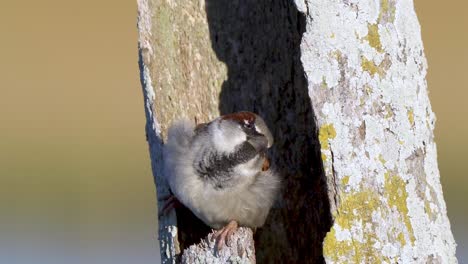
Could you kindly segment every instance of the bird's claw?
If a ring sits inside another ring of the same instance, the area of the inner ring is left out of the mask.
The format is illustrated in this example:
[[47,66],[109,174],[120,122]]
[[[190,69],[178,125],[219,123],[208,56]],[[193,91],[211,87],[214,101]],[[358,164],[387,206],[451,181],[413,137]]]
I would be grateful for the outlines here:
[[167,196],[162,198],[164,205],[160,211],[159,216],[160,217],[167,214],[168,213],[176,208],[180,207],[181,205],[180,201],[172,194],[170,194]]
[[239,224],[235,221],[230,221],[226,226],[216,232],[212,237],[216,242],[215,244],[215,248],[216,252],[219,252],[224,246],[225,245],[230,245],[231,239],[232,236],[237,229]]

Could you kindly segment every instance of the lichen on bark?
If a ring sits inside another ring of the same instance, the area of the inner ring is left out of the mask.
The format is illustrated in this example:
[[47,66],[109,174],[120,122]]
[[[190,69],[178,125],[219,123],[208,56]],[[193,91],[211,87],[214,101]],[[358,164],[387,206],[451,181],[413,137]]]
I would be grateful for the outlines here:
[[[254,1],[204,0],[190,1],[138,0],[140,65],[147,121],[147,134],[159,200],[169,193],[161,173],[162,145],[166,129],[172,120],[184,116],[203,122],[222,114],[243,110],[253,111],[262,115],[273,132],[276,142],[269,155],[283,176],[283,190],[267,221],[265,228],[255,233],[256,255],[259,262],[277,262],[285,259],[293,263],[317,262],[340,263],[401,263],[435,261],[455,264],[455,245],[448,220],[439,177],[433,133],[435,118],[430,106],[425,78],[426,66],[419,26],[411,0],[336,0]],[[160,219],[160,237],[163,262],[173,262],[194,240],[186,224],[192,224],[193,217],[178,211],[177,216],[170,214]],[[210,243],[202,244],[189,252],[211,252]],[[186,260],[194,263],[202,259]]]
[[[324,254],[328,263],[366,263],[425,262],[437,258],[446,263],[455,263],[455,245],[448,220],[437,168],[435,145],[433,138],[434,119],[427,93],[425,77],[427,66],[423,51],[419,26],[411,0],[398,1],[386,0],[335,1],[309,0],[307,4],[307,28],[301,45],[302,59],[309,84],[309,92],[321,132],[320,141],[325,170],[330,189],[329,195],[335,223],[324,240]],[[334,128],[333,137],[328,136],[329,126]]]

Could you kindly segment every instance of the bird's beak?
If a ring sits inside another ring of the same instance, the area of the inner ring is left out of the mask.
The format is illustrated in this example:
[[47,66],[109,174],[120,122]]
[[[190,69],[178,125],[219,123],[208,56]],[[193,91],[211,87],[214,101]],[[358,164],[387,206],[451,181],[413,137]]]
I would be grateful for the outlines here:
[[265,122],[260,116],[256,115],[256,130],[258,133],[263,135],[267,140],[267,148],[269,148],[273,145],[274,141],[273,137]]
[[270,147],[269,144],[268,138],[264,135],[259,133],[254,133],[256,134],[250,135],[247,137],[247,141],[255,148],[257,152],[264,152]]

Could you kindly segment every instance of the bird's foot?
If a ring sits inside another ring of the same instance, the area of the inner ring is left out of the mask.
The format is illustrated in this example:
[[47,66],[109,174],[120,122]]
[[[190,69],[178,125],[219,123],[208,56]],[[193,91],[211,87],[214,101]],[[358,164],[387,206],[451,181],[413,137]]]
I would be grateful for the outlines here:
[[216,243],[216,251],[218,252],[222,249],[224,245],[228,245],[229,242],[230,244],[230,239],[231,237],[237,229],[238,227],[238,223],[234,220],[229,222],[226,226],[219,230],[213,235],[212,239],[215,239]]
[[162,198],[162,203],[163,201],[164,205],[160,211],[159,216],[160,217],[167,214],[168,213],[173,210],[182,206],[181,202],[172,194],[170,194],[167,196]]

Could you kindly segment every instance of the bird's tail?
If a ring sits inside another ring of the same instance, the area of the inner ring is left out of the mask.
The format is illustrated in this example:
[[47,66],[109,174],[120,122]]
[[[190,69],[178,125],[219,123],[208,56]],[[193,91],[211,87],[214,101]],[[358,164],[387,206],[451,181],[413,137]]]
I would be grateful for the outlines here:
[[163,148],[164,170],[164,177],[168,182],[172,192],[177,195],[178,191],[177,186],[181,186],[180,181],[184,181],[185,169],[190,168],[190,148],[192,139],[194,135],[194,123],[187,119],[183,119],[173,123],[168,130],[168,136]]
[[183,119],[177,121],[172,124],[168,131],[168,135],[166,143],[166,148],[170,148],[170,149],[173,154],[177,154],[186,152],[191,143],[191,141],[194,135],[195,124],[191,120],[187,119]]

